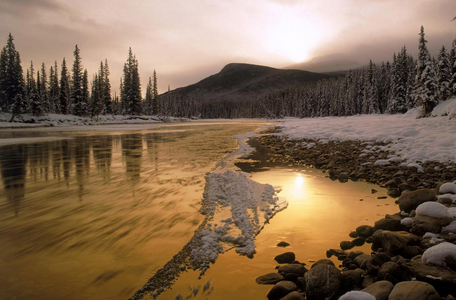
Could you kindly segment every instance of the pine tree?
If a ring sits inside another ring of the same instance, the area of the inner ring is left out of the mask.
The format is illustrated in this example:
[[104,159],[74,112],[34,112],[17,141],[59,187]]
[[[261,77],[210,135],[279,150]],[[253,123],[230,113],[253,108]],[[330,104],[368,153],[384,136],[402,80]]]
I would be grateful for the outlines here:
[[153,113],[153,93],[152,80],[150,76],[149,79],[148,83],[146,87],[145,104],[145,108],[144,112],[148,115],[154,114]]
[[50,69],[49,84],[49,96],[50,108],[50,112],[57,113],[61,112],[60,111],[59,89],[58,70],[57,63],[56,60],[53,68],[52,65]]
[[83,81],[82,83],[83,72],[80,55],[80,51],[77,44],[73,53],[74,55],[74,60],[72,74],[73,74],[72,79],[71,102],[72,100],[73,113],[78,116],[82,116],[86,114],[87,104],[83,98],[83,87],[82,89]]
[[[14,104],[16,100],[23,99],[25,92],[25,85],[19,52],[16,50],[11,33],[10,32],[6,45],[2,50],[0,56],[0,109],[3,111],[10,111],[13,105],[15,106],[15,111],[20,111],[17,105]],[[14,119],[14,112],[13,117]]]
[[415,101],[418,105],[422,106],[422,116],[426,116],[430,114],[432,110],[438,103],[438,94],[437,96],[438,89],[436,81],[436,73],[433,66],[432,60],[426,45],[427,41],[425,39],[424,28],[422,25],[421,27],[419,43],[419,51],[417,65],[416,69],[415,92]]
[[101,112],[103,107],[102,96],[102,78],[99,77],[96,73],[92,82],[91,103],[90,108],[91,116],[92,118],[97,117],[98,120],[98,116]]
[[124,114],[139,115],[141,112],[141,90],[139,72],[138,66],[138,62],[136,58],[133,54],[131,48],[129,48],[129,53],[127,61],[124,65],[123,79],[121,82],[121,101],[124,107]]
[[152,113],[153,115],[157,115],[159,111],[158,98],[158,92],[157,79],[156,72],[154,69],[153,76],[153,81],[152,102],[153,100],[152,107]]
[[32,100],[31,98],[30,105],[31,103],[32,114],[35,116],[41,116],[43,113],[43,109],[42,96],[39,88],[41,84],[40,74],[39,70],[37,73],[37,77],[36,82],[34,85],[34,90],[33,94],[34,96]]
[[452,44],[452,48],[450,52],[450,57],[451,75],[450,88],[452,92],[453,95],[456,95],[456,39],[455,39]]
[[88,77],[88,72],[86,68],[83,73],[82,82],[82,95],[83,103],[86,103],[88,107],[88,104],[90,100],[89,86]]
[[69,77],[68,70],[66,66],[66,62],[64,57],[63,59],[61,68],[60,85],[59,99],[60,105],[60,110],[59,108],[60,113],[65,114],[69,114],[70,110],[69,111],[70,101],[70,92]]
[[452,94],[450,87],[451,75],[451,68],[450,61],[448,55],[444,46],[442,46],[441,50],[438,57],[437,72],[437,78],[439,97],[440,100],[446,100],[450,98]]
[[40,95],[44,113],[48,113],[50,109],[49,97],[48,80],[44,63],[42,63],[41,70],[41,74],[40,72],[41,78],[39,86],[38,84],[39,93]]
[[103,114],[113,114],[112,105],[111,90],[111,86],[109,78],[110,73],[108,65],[107,59],[105,59],[104,69],[103,76],[104,74],[103,81]]

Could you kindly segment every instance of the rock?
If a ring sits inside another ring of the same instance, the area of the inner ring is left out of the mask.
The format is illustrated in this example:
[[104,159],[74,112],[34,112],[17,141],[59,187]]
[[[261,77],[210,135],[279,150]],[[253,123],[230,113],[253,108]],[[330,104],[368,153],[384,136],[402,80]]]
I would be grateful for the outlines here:
[[361,291],[366,292],[372,295],[377,299],[375,300],[388,300],[388,298],[394,286],[391,282],[383,280],[382,281],[378,281],[367,287]]
[[317,261],[312,265],[311,269],[319,265],[330,265],[335,266],[333,262],[331,260],[327,259],[321,259]]
[[378,279],[382,280],[386,280],[391,282],[395,284],[402,281],[408,281],[412,279],[412,274],[410,270],[406,267],[398,264],[394,262],[390,261],[383,264],[380,268],[378,274]]
[[306,291],[307,299],[321,300],[332,297],[338,293],[340,288],[341,282],[341,274],[339,270],[335,266],[327,265],[319,265],[308,271],[305,275],[306,287]]
[[346,172],[342,172],[338,175],[337,179],[341,182],[347,182],[349,178],[349,174]]
[[367,293],[360,291],[351,291],[346,293],[339,298],[339,300],[376,300],[375,297],[368,293]]
[[427,216],[420,215],[416,215],[411,225],[410,231],[417,235],[422,235],[427,232],[437,233],[441,232],[442,227],[446,226],[452,222],[453,218],[448,217],[444,218],[439,218]]
[[388,300],[441,300],[440,296],[434,288],[433,286],[427,283],[419,281],[409,281],[407,282],[401,282],[396,285],[391,292],[390,296],[389,296]]
[[358,256],[354,259],[354,262],[358,267],[362,269],[366,269],[367,265],[371,262],[372,258],[372,256],[367,254],[363,254]]
[[397,184],[396,180],[392,179],[388,181],[384,184],[387,189],[398,188],[398,184]]
[[376,189],[371,189],[371,193],[374,194],[378,192]]
[[355,246],[353,242],[349,241],[343,241],[341,242],[340,243],[340,248],[343,250],[347,250],[351,249]]
[[397,188],[392,188],[387,190],[389,191],[387,192],[388,196],[393,197],[391,198],[395,198],[400,197],[401,193],[401,191]]
[[285,252],[285,253],[278,255],[274,258],[279,264],[290,263],[294,261],[295,259],[295,254],[292,252]]
[[380,229],[384,230],[395,231],[400,229],[400,224],[401,226],[400,220],[392,219],[388,218],[384,218],[375,222],[374,228],[374,232]]
[[256,281],[257,284],[275,284],[280,281],[283,280],[283,276],[277,273],[271,273],[257,277],[255,281]]
[[356,287],[361,287],[362,277],[363,273],[364,275],[364,270],[357,268],[359,269],[343,271],[341,273],[341,288],[343,291],[347,291],[351,290]]
[[349,236],[353,238],[355,238],[359,237],[359,236],[358,232],[354,231],[353,231],[351,232],[350,232]]
[[420,189],[418,190],[402,194],[399,199],[399,207],[401,211],[406,211],[404,212],[408,213],[415,209],[421,204],[425,202],[431,201],[435,201],[436,199],[436,194],[435,190],[431,189]]
[[305,300],[304,296],[299,292],[297,291],[293,291],[284,297],[279,300]]
[[345,251],[338,249],[330,249],[326,251],[326,255],[328,259],[329,258],[333,256],[333,255],[337,257],[339,260],[343,260],[347,257],[347,253]]
[[351,241],[355,246],[360,246],[364,245],[365,241],[365,239],[361,237],[357,238],[355,238],[355,239]]
[[373,236],[373,244],[377,247],[381,247],[385,252],[393,254],[399,252],[405,247],[411,245],[416,245],[421,241],[420,237],[405,231],[400,231],[394,232],[385,230],[378,233],[376,232]]
[[295,290],[297,290],[297,288],[296,284],[290,281],[281,281],[274,285],[271,289],[267,295],[268,300],[279,300]]
[[284,276],[291,273],[292,274],[297,274],[301,276],[304,276],[305,272],[307,272],[307,269],[303,266],[299,264],[288,264],[286,265],[280,266],[277,272],[283,276]]
[[403,248],[401,252],[402,256],[406,258],[411,258],[416,256],[422,253],[422,250],[420,246],[407,246]]
[[371,285],[376,281],[376,277],[372,275],[368,275],[364,276],[362,283],[362,287],[365,288],[366,288]]
[[278,243],[277,246],[278,247],[286,247],[290,245],[291,244],[285,241],[282,241]]
[[365,254],[361,251],[352,251],[348,254],[347,258],[351,260],[352,260],[358,256],[362,254]]
[[366,225],[361,225],[356,229],[356,233],[357,231],[360,237],[362,237],[367,238],[371,236],[374,232],[374,228],[372,226]]
[[441,266],[434,265],[430,265],[423,263],[421,259],[414,259],[404,265],[409,268],[413,275],[417,280],[427,282],[433,285],[437,290],[437,291],[443,295],[450,293],[454,293],[456,290],[456,272],[453,271]]

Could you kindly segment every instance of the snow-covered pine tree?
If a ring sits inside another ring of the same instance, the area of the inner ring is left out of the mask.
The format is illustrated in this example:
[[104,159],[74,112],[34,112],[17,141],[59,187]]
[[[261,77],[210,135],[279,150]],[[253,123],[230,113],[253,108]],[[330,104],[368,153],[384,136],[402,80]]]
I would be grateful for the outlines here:
[[153,77],[153,84],[152,97],[153,95],[152,102],[152,113],[153,115],[157,115],[159,112],[158,93],[157,77],[155,69],[154,68]]
[[43,113],[43,107],[42,96],[39,88],[41,84],[40,74],[39,70],[37,73],[37,77],[36,82],[33,89],[34,90],[33,95],[34,97],[30,99],[31,108],[32,110],[32,114],[35,116],[41,116]]
[[102,110],[103,106],[102,97],[102,78],[100,78],[98,74],[95,74],[92,83],[91,101],[90,106],[90,113],[92,118],[97,117],[97,119]]
[[450,58],[451,74],[450,89],[452,90],[452,94],[455,95],[456,95],[456,39],[455,39],[452,44],[452,48],[450,52]]
[[43,113],[48,113],[50,109],[49,97],[48,80],[45,65],[43,62],[41,68],[41,74],[40,72],[41,78],[39,86],[38,84],[39,93],[40,95],[43,108]]
[[103,81],[103,109],[102,113],[105,114],[112,114],[113,112],[112,105],[111,90],[111,86],[109,77],[110,73],[108,63],[106,58],[105,60],[104,69],[103,76],[104,74]]
[[154,114],[153,113],[153,96],[152,79],[150,76],[149,79],[147,86],[146,87],[145,104],[144,102],[145,107],[144,112],[148,115]]
[[[16,50],[11,33],[8,36],[7,43],[1,52],[0,57],[0,107],[1,111],[10,111],[12,106],[16,100],[23,99],[25,95],[25,85],[19,52]],[[19,106],[15,105],[16,109]],[[19,95],[21,97],[15,97]]]
[[89,106],[90,100],[89,84],[88,79],[88,71],[86,68],[83,73],[82,82],[82,95],[83,103],[86,103],[87,108],[85,114],[87,113],[87,110]]
[[80,54],[80,50],[76,44],[75,49],[73,53],[74,55],[74,60],[72,72],[72,82],[71,97],[73,114],[78,116],[82,116],[86,114],[87,108],[87,104],[83,98],[83,89],[82,85],[83,85],[82,79],[83,75],[83,71]]
[[407,74],[408,76],[407,61],[408,56],[405,45],[398,54],[399,55],[393,57],[393,63],[391,96],[388,103],[387,112],[392,114],[397,113],[405,113],[407,110],[406,104],[407,84]]
[[57,113],[61,112],[60,111],[59,89],[58,71],[57,62],[56,60],[53,68],[51,65],[50,71],[49,84],[50,112]]
[[408,56],[407,65],[408,70],[407,81],[407,88],[406,105],[407,109],[411,109],[415,107],[416,106],[415,99],[414,89],[415,87],[416,67],[416,63],[414,59],[411,55]]
[[135,56],[134,56],[131,48],[129,48],[129,52],[127,61],[124,65],[123,80],[121,90],[121,100],[124,105],[126,114],[137,115],[141,114],[141,90],[139,73],[138,66],[138,62]]
[[445,46],[442,47],[439,53],[437,67],[437,81],[438,85],[439,99],[443,101],[448,99],[452,96],[452,92],[450,88],[451,74],[451,67],[449,58]]
[[59,94],[60,110],[59,108],[60,113],[65,114],[69,114],[70,112],[70,91],[69,76],[65,58],[63,58],[62,65],[61,65],[60,88]]

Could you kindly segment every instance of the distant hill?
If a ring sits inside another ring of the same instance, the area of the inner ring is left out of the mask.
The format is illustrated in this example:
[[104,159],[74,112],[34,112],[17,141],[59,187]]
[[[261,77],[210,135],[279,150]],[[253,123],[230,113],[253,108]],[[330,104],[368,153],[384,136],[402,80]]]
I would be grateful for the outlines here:
[[326,56],[316,57],[307,62],[295,64],[287,67],[287,68],[294,69],[305,70],[314,72],[331,74],[333,75],[346,73],[350,69],[356,69],[362,67],[362,64],[342,54],[334,54]]
[[303,86],[310,82],[333,77],[331,75],[315,73],[301,70],[289,69],[277,69],[269,67],[249,64],[236,63],[232,63],[227,65],[218,73],[208,77],[194,84],[185,87],[179,88],[164,94],[175,93],[194,98],[198,100],[248,100],[257,98],[258,96],[266,94],[272,91],[281,89],[288,86]]

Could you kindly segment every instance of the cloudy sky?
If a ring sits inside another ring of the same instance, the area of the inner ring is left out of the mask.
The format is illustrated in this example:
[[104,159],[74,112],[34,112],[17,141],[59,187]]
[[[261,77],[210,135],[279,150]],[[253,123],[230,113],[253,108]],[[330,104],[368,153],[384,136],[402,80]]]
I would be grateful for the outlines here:
[[44,62],[48,69],[57,59],[59,66],[64,56],[71,65],[75,43],[80,47],[84,66],[92,75],[96,72],[101,60],[107,59],[110,64],[112,87],[117,91],[122,69],[130,46],[138,58],[143,89],[155,68],[157,72],[160,92],[165,91],[169,85],[173,88],[190,84],[219,71],[228,62],[242,62],[266,65],[281,68],[317,57],[339,53],[362,63],[370,58],[376,61],[391,59],[392,53],[405,44],[412,53],[416,53],[419,28],[424,25],[429,49],[434,53],[443,45],[450,46],[456,35],[456,22],[449,22],[456,14],[456,1],[452,0],[131,0],[0,0],[0,45],[5,45],[8,33],[12,33],[24,66],[28,66],[32,59],[36,68]]

